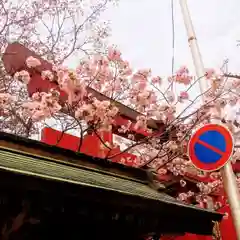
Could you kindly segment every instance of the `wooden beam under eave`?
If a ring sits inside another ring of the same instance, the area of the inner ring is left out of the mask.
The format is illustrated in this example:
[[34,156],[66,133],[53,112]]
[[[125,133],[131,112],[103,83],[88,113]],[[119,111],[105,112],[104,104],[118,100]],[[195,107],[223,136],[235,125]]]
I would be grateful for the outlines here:
[[[32,74],[34,70],[40,73],[45,70],[52,70],[52,64],[43,59],[38,55],[24,46],[17,42],[8,45],[6,49],[2,59],[6,70],[8,74],[13,75],[18,71],[24,70],[28,70]],[[119,102],[113,100],[104,95],[89,87],[87,89],[88,92],[93,94],[97,99],[102,100],[107,100],[113,102],[118,107],[121,116],[123,116],[132,121],[135,121],[137,116],[142,114],[126,106]],[[28,68],[26,64],[26,59],[31,56],[38,59],[41,61],[41,65],[37,67],[33,70]],[[151,119],[148,122],[148,127],[154,130],[160,131],[159,130],[164,128],[164,125],[162,121],[159,121]],[[31,95],[33,90],[29,89]],[[31,85],[31,81],[29,84]]]

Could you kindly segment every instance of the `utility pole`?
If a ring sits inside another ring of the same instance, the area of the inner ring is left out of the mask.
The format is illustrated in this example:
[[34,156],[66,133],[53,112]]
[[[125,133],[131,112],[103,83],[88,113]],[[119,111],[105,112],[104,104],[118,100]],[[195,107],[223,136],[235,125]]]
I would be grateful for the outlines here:
[[[187,0],[179,0],[186,29],[188,38],[189,46],[190,47],[195,68],[196,74],[199,79],[199,85],[202,94],[209,89],[208,82],[203,76],[205,75],[205,71],[197,40],[190,14],[187,4]],[[234,225],[236,231],[237,239],[240,240],[240,195],[238,187],[237,188],[236,178],[232,168],[231,162],[229,162],[221,169],[221,173],[223,180],[224,189],[226,193],[228,198],[231,211]],[[220,123],[218,119],[216,123]]]

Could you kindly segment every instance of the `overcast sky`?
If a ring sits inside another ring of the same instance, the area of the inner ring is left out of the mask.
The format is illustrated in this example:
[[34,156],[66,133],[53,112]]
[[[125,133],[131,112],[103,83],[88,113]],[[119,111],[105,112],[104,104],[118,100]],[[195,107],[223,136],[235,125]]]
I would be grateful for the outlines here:
[[[112,36],[110,40],[112,43],[117,44],[126,59],[136,68],[147,67],[152,68],[154,74],[165,76],[171,74],[172,41],[171,18],[171,0],[119,0],[119,7],[109,9],[103,16],[112,21]],[[199,43],[205,66],[206,67],[220,67],[224,59],[229,58],[229,67],[232,72],[240,72],[240,48],[236,47],[236,42],[240,37],[240,0],[188,0],[189,7]],[[186,33],[178,0],[174,0],[175,30],[175,69],[182,65],[187,65],[192,69],[192,61],[190,51],[188,45]]]

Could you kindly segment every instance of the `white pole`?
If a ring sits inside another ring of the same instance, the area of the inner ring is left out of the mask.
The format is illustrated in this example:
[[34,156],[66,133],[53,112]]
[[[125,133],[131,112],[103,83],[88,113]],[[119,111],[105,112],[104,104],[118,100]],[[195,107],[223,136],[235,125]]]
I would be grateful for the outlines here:
[[197,77],[200,78],[199,83],[200,89],[202,93],[208,89],[209,87],[208,81],[207,81],[203,78],[201,78],[205,75],[205,71],[203,63],[202,58],[197,41],[197,40],[193,25],[191,20],[189,11],[186,0],[180,0],[180,4],[182,12],[184,22],[187,33],[189,46],[190,47],[193,61]]
[[[192,22],[187,4],[187,0],[180,0],[180,4],[185,25],[188,37],[189,46],[191,50],[193,60],[196,72],[197,77],[200,78],[199,82],[201,93],[202,93],[209,89],[208,82],[206,79],[202,78],[205,74],[205,71],[197,40],[196,36]],[[237,236],[237,240],[240,240],[240,194],[237,186],[235,174],[234,173],[230,162],[225,165],[221,171],[223,182],[224,188],[228,198],[234,224]]]

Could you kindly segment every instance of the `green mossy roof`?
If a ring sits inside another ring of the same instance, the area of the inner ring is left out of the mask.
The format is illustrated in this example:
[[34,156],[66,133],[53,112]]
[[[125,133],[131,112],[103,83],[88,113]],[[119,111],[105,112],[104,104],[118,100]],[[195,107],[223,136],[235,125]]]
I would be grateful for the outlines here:
[[92,169],[83,169],[54,162],[45,160],[44,158],[27,156],[24,154],[15,152],[0,148],[0,168],[18,173],[40,177],[51,180],[55,180],[77,184],[84,186],[95,187],[104,189],[111,190],[123,193],[156,200],[163,199],[167,201],[171,201],[175,202],[173,198],[165,194],[159,193],[146,185],[135,181],[126,179],[119,176],[112,176],[107,173],[102,172]]

